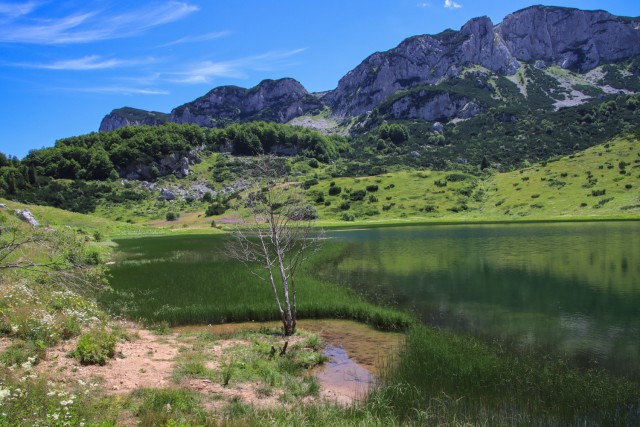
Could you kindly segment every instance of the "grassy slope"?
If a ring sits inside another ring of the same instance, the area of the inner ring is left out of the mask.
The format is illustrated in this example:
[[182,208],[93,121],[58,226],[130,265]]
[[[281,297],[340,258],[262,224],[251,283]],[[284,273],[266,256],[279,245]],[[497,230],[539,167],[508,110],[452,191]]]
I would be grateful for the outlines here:
[[28,209],[42,225],[58,227],[63,226],[67,226],[84,230],[87,233],[92,233],[98,231],[106,236],[122,236],[154,233],[154,230],[142,226],[119,222],[93,215],[85,215],[47,206],[29,205],[8,200],[0,199],[0,203],[5,203],[9,209]]
[[[599,145],[573,155],[561,158],[555,161],[536,165],[514,172],[496,175],[488,181],[487,196],[481,209],[483,216],[508,219],[521,217],[540,218],[601,218],[639,218],[640,212],[640,144],[636,138],[619,138],[611,141],[607,144]],[[627,164],[622,170],[619,163],[623,161]]]
[[[357,223],[422,222],[502,221],[568,219],[620,219],[640,217],[640,143],[636,138],[626,137],[616,139],[575,154],[513,172],[497,174],[482,178],[470,177],[463,181],[452,182],[446,179],[453,172],[405,171],[371,177],[323,179],[308,191],[309,201],[313,203],[315,192],[321,192],[332,205],[314,204],[324,225],[346,224],[341,218],[344,212],[355,214]],[[363,202],[351,202],[349,210],[343,211],[338,207],[344,201],[344,190],[348,188],[355,190],[364,189],[369,185],[378,185],[378,192],[368,193]],[[343,191],[339,196],[327,196],[330,181],[341,187]],[[377,202],[368,202],[369,193],[375,195]],[[377,215],[367,215],[367,211],[379,211]],[[386,212],[383,206],[393,204]],[[627,165],[623,168],[619,167],[622,161]]]

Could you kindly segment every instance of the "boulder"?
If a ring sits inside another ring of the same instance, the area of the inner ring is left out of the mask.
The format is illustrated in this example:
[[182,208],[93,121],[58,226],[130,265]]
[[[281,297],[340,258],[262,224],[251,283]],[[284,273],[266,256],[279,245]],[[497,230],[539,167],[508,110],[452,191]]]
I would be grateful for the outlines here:
[[38,227],[40,225],[36,218],[33,215],[29,210],[19,210],[19,209],[15,211],[17,217],[21,220],[28,223],[32,226],[34,227]]
[[160,197],[163,199],[168,201],[175,200],[176,196],[175,193],[165,188],[162,188],[161,191]]

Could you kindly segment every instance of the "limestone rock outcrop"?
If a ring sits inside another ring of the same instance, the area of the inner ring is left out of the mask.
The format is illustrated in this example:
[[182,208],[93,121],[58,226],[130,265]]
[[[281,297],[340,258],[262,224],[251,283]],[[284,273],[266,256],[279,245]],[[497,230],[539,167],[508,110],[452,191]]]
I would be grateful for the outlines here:
[[201,126],[210,127],[222,126],[234,122],[262,120],[284,123],[294,118],[322,108],[322,104],[319,99],[308,93],[306,89],[296,80],[288,78],[277,80],[265,80],[253,88],[247,89],[234,86],[224,86],[215,88],[204,96],[174,109],[171,113],[170,121],[178,123],[195,123]]
[[158,125],[166,122],[169,117],[166,113],[154,112],[127,107],[123,107],[112,111],[111,113],[104,117],[100,125],[99,131],[103,132],[107,132],[128,126],[151,125]]

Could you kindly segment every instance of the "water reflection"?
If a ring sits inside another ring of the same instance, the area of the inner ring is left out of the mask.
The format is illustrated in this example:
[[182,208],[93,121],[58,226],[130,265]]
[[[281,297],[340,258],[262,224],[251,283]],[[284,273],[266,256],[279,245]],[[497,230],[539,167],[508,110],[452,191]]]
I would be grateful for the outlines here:
[[427,323],[515,341],[523,345],[534,345],[566,354],[570,357],[599,363],[613,370],[640,377],[640,222],[594,223],[409,227],[331,233],[335,239],[348,243],[345,254],[323,268],[319,274],[325,278],[350,285],[362,292],[413,310]]

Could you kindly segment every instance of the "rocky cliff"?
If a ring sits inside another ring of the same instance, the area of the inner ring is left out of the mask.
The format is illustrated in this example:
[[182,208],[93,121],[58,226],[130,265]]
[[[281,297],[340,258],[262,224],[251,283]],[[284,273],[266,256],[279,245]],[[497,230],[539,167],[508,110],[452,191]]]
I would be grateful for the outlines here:
[[535,6],[510,14],[493,31],[505,44],[514,57],[520,61],[527,62],[538,60],[544,61],[548,65],[555,65],[581,72],[586,72],[605,62],[612,62],[640,55],[640,19],[633,19],[615,16],[605,11],[587,11],[567,8]]
[[288,78],[277,80],[265,80],[253,88],[247,89],[234,86],[224,86],[213,89],[204,96],[174,109],[170,116],[170,121],[178,123],[195,123],[202,126],[211,127],[221,126],[234,122],[243,122],[261,120],[283,123],[300,116],[322,108],[322,104],[319,99],[308,93],[304,87],[296,80]]
[[112,131],[125,126],[152,125],[158,125],[167,121],[169,117],[168,113],[154,112],[127,107],[125,107],[114,110],[102,119],[99,130],[103,132]]
[[342,118],[361,114],[374,108],[395,92],[427,83],[431,84],[458,76],[466,67],[478,65],[501,75],[514,75],[522,62],[541,61],[548,65],[557,65],[563,68],[583,72],[589,71],[601,64],[640,55],[640,19],[621,18],[602,11],[587,11],[566,8],[535,6],[508,15],[503,22],[495,26],[487,17],[471,19],[458,31],[449,30],[434,36],[426,35],[409,38],[392,50],[371,55],[341,79],[336,89],[327,95],[326,99],[336,116]]
[[[233,122],[245,122],[257,120],[288,122],[297,117],[313,115],[325,107],[331,108],[331,118],[339,120],[361,115],[384,104],[399,91],[455,80],[472,67],[482,68],[497,76],[514,76],[525,62],[533,64],[538,68],[557,66],[579,73],[585,73],[603,64],[619,61],[640,55],[640,18],[618,17],[604,11],[588,11],[558,7],[532,6],[509,15],[499,24],[495,26],[487,16],[470,20],[458,31],[450,30],[434,35],[424,35],[408,38],[389,51],[374,53],[340,80],[336,89],[320,94],[309,94],[300,83],[292,79],[266,80],[251,89],[229,86],[215,88],[204,96],[173,110],[168,120],[179,123],[195,123],[206,127],[223,126]],[[390,109],[394,118],[468,118],[482,111],[475,98],[441,94],[435,98],[426,93],[412,93],[409,99],[396,99]],[[126,119],[116,110],[102,121],[101,130],[109,130],[139,122]],[[527,94],[526,81],[521,78],[519,83],[522,94]],[[556,96],[553,101],[563,102]],[[574,89],[567,87],[568,93]]]

